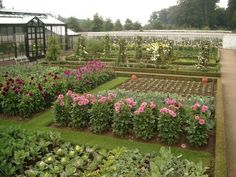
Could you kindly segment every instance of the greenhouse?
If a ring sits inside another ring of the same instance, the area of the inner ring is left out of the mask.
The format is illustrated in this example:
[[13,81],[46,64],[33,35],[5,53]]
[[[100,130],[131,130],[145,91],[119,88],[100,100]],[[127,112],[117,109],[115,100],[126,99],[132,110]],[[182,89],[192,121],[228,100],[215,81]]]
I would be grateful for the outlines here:
[[[20,11],[1,9],[0,12],[0,60],[7,60],[16,59],[27,58],[31,61],[44,57],[46,52],[47,46],[48,37],[54,35],[58,35],[62,50],[63,49],[67,49],[67,40],[68,30],[66,24],[58,20],[49,14],[44,13],[40,13]],[[73,33],[70,29],[69,32]]]

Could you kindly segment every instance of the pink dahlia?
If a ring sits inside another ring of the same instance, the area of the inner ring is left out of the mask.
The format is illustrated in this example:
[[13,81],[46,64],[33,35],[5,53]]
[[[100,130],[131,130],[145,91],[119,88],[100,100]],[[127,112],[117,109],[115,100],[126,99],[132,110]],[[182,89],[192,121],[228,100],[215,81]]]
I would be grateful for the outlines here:
[[200,125],[204,125],[205,124],[205,120],[204,119],[200,119],[199,122]]
[[204,114],[208,109],[208,106],[204,105],[203,105],[201,109],[201,110]]

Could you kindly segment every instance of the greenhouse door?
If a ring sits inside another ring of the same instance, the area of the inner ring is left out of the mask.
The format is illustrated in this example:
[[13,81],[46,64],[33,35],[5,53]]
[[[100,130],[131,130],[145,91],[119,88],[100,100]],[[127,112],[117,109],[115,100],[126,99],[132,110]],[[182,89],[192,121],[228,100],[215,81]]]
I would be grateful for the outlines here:
[[27,30],[27,57],[31,60],[37,59],[39,58],[43,58],[45,55],[45,30],[44,25],[38,18],[34,18],[28,23]]

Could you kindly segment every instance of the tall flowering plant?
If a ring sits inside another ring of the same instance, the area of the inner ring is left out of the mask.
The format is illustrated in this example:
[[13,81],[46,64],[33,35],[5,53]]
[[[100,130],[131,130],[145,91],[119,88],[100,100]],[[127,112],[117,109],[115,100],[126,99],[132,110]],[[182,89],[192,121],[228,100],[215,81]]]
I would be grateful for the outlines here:
[[115,76],[113,72],[105,67],[105,65],[101,62],[97,60],[87,62],[84,66],[78,67],[75,71],[73,70],[68,70],[64,71],[64,75],[66,79],[67,77],[67,82],[68,86],[67,87],[75,91],[75,92],[82,93],[88,92],[88,91],[105,82],[111,79]]
[[90,127],[93,133],[100,133],[108,130],[111,128],[113,112],[114,99],[115,95],[111,94],[109,94],[105,96],[98,96],[97,100],[96,101],[92,103],[92,106],[89,112],[90,114]]
[[202,146],[206,145],[208,140],[209,123],[210,123],[208,116],[207,116],[209,111],[210,111],[207,105],[202,105],[197,102],[190,108],[192,109],[190,117],[188,121],[188,125],[186,129],[187,131],[187,138],[189,143],[193,146],[199,147]]
[[182,131],[182,127],[181,122],[182,122],[181,118],[178,113],[176,107],[172,106],[174,105],[172,104],[168,106],[170,107],[165,107],[161,109],[160,108],[160,113],[158,119],[158,125],[159,135],[161,139],[161,141],[166,142],[169,144],[173,144],[177,142],[180,136],[180,134]]
[[133,117],[132,111],[134,110],[137,103],[135,102],[133,98],[126,98],[126,99],[119,101],[114,104],[114,111],[112,129],[113,127],[113,132],[114,134],[119,136],[123,136],[131,132],[133,125],[132,121]]
[[96,102],[96,98],[95,96],[90,94],[86,94],[82,95],[74,94],[72,100],[73,100],[72,107],[71,117],[72,119],[72,126],[76,128],[84,128],[88,126],[90,118],[89,109],[90,109],[93,102]]
[[133,129],[134,133],[136,136],[137,137],[145,140],[150,139],[154,136],[155,132],[156,117],[154,116],[153,111],[156,107],[155,103],[152,100],[150,103],[144,102],[142,102],[140,106],[138,108],[134,113],[133,124]]
[[19,110],[18,105],[21,99],[24,87],[25,82],[23,79],[19,78],[12,78],[7,76],[9,75],[6,75],[6,82],[3,84],[1,84],[1,88],[0,91],[2,99],[1,102],[1,106],[2,112],[6,115],[13,116],[18,114]]
[[56,122],[60,124],[60,125],[67,126],[71,123],[71,113],[70,115],[72,108],[71,109],[72,97],[71,99],[73,92],[69,90],[65,96],[62,94],[60,94],[55,102],[54,107],[54,115]]

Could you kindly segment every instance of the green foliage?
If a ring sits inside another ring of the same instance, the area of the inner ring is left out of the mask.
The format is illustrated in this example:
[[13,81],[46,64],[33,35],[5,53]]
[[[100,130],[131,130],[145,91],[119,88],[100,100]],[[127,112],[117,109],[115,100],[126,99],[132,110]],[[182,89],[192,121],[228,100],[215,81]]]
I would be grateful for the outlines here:
[[170,149],[161,148],[158,156],[152,161],[150,166],[151,168],[151,177],[206,177],[209,175],[205,175],[206,171],[202,165],[202,163],[195,164],[185,159],[183,159],[181,155],[179,156],[175,156],[171,153]]
[[60,141],[59,140],[59,135],[51,132],[47,133],[39,132],[30,132],[23,129],[19,127],[9,127],[5,129],[1,129],[0,134],[0,161],[1,161],[0,165],[1,173],[6,176],[12,176],[23,173],[25,169],[28,169],[29,167],[27,162],[31,161],[33,162],[37,160],[44,154],[50,151],[50,147],[52,148],[58,145]]
[[100,58],[102,53],[104,52],[104,50],[103,41],[95,38],[89,38],[91,39],[87,39],[86,42],[86,49],[91,59],[93,59]]
[[122,106],[119,113],[114,112],[113,119],[112,130],[114,134],[120,136],[124,136],[131,132],[132,132],[133,124],[133,116],[130,108],[126,105],[122,105]]
[[89,113],[90,113],[91,117],[90,118],[91,131],[95,133],[99,133],[104,132],[110,129],[112,120],[113,110],[113,104],[108,102],[102,103],[96,102],[98,103],[93,104]]
[[75,105],[75,103],[74,103],[71,114],[71,120],[72,118],[71,126],[77,128],[84,128],[88,126],[89,118],[90,120],[90,115],[88,110],[90,109],[91,105]]
[[137,37],[135,41],[135,60],[136,58],[139,62],[142,58],[143,56],[143,47],[142,49],[143,42],[143,38],[141,36],[137,36]]
[[108,58],[109,56],[110,58],[111,52],[111,42],[112,42],[109,36],[110,35],[106,35],[103,40],[105,41],[103,41],[104,45],[103,43],[104,49],[104,56]]
[[80,59],[81,58],[85,58],[85,59],[87,58],[87,54],[88,54],[86,50],[86,38],[84,36],[80,35],[79,35],[77,40],[76,47],[76,52],[75,50],[76,57]]
[[67,97],[66,97],[61,104],[56,101],[54,105],[54,113],[55,121],[61,125],[64,126],[68,126],[71,121],[72,117],[71,119],[71,109],[72,111],[71,105],[72,101],[71,98]]
[[123,27],[119,19],[117,20],[116,21],[114,25],[114,31],[122,31],[123,29]]
[[92,30],[92,31],[97,32],[99,32],[103,30],[103,26],[104,22],[103,18],[100,16],[99,15],[97,12],[93,17]]
[[48,46],[46,56],[47,60],[52,61],[56,61],[58,58],[61,52],[61,48],[60,46],[58,37],[54,36],[50,36],[48,39]]
[[133,130],[136,137],[146,140],[150,139],[154,136],[155,132],[156,122],[156,118],[153,114],[152,110],[150,108],[146,108],[145,111],[139,114],[135,114],[134,118],[133,119]]
[[127,61],[127,57],[126,48],[127,44],[126,39],[122,38],[121,38],[119,39],[118,40],[119,51],[118,56],[118,65],[122,63],[126,63]]
[[198,57],[198,60],[197,69],[204,71],[207,71],[207,67],[209,62],[209,51],[210,45],[208,41],[202,41],[201,45],[200,48],[201,46],[201,51]]
[[159,135],[161,139],[161,141],[165,142],[169,144],[173,144],[177,143],[180,137],[180,133],[182,132],[181,118],[179,116],[175,117],[174,117],[167,113],[165,114],[160,113],[158,120],[158,124],[157,124],[159,132]]
[[193,118],[192,119],[194,120],[189,120],[187,130],[187,137],[188,141],[192,146],[196,147],[200,147],[206,145],[208,141],[208,129],[206,124],[204,125],[200,125],[198,121]]

